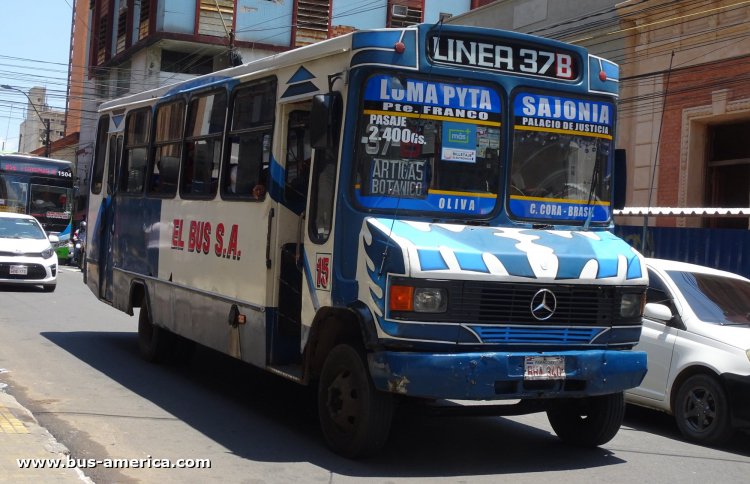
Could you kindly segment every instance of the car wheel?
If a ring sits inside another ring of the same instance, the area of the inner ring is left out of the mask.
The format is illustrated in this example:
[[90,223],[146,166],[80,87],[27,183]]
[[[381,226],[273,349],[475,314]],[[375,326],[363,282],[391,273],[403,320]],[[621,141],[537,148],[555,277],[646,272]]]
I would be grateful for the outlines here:
[[625,413],[625,406],[623,392],[611,394],[577,399],[565,399],[551,403],[551,407],[547,411],[548,420],[558,437],[567,443],[585,447],[593,447],[601,445],[611,440],[619,430]]
[[716,445],[727,441],[732,435],[734,430],[731,426],[731,420],[725,391],[719,382],[715,377],[704,374],[699,374],[690,377],[681,384],[676,395],[674,410],[677,425],[682,434],[688,439],[700,443]]
[[44,285],[43,286],[43,290],[46,292],[54,292],[56,289],[56,284],[46,284]]
[[386,441],[390,430],[394,407],[392,395],[377,390],[371,380],[362,356],[351,345],[339,344],[329,353],[323,365],[318,388],[318,413],[325,440],[336,453],[349,458],[362,457],[373,454],[382,448]]
[[154,363],[164,361],[168,354],[174,336],[166,330],[153,324],[150,314],[150,309],[148,303],[144,303],[140,311],[138,327],[138,343],[141,356],[147,361]]

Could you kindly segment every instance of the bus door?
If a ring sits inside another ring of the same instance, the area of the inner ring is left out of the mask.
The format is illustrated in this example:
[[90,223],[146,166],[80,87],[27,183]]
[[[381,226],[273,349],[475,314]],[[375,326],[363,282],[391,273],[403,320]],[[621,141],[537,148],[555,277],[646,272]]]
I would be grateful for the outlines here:
[[301,362],[301,355],[300,351],[303,272],[304,228],[310,172],[311,154],[309,131],[310,110],[309,103],[285,106],[284,112],[285,142],[284,165],[284,189],[282,203],[289,211],[282,210],[279,214],[278,231],[281,243],[281,252],[278,258],[279,262],[278,312],[276,324],[273,331],[270,359],[271,363],[277,365],[297,364]]
[[113,261],[112,242],[114,233],[115,211],[115,200],[117,181],[117,172],[123,145],[123,133],[114,133],[109,136],[107,163],[106,170],[106,192],[101,203],[100,218],[100,241],[98,259],[99,257],[99,298],[112,303],[113,297]]
[[[314,122],[311,106],[307,104],[306,109],[289,110],[285,118],[287,130],[286,176],[284,202],[297,216],[292,234],[282,241],[281,247],[278,306],[279,310],[278,338],[273,341],[271,359],[272,364],[282,363],[280,354],[289,354],[286,364],[301,363],[302,349],[306,343],[312,323],[319,309],[331,305],[333,240],[333,212],[336,188],[337,150],[333,148],[312,150],[311,145],[311,127]],[[283,234],[284,226],[291,227],[292,223],[279,220],[279,233]]]

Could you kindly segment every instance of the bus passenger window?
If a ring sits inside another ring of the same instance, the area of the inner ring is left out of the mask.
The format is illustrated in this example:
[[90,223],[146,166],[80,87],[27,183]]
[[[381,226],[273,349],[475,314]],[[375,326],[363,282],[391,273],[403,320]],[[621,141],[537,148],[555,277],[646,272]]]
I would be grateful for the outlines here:
[[156,113],[155,129],[153,154],[149,171],[148,194],[163,197],[172,197],[176,194],[182,143],[184,102],[179,101],[159,106]]
[[121,185],[122,190],[126,193],[142,193],[145,180],[147,160],[151,111],[147,108],[129,112],[126,119],[126,129],[125,150],[123,154]]
[[[91,187],[91,194],[97,194],[101,193],[103,180],[104,169],[106,157],[107,135],[109,124],[109,116],[102,116],[99,121],[97,130],[94,161],[94,165],[92,170]],[[114,158],[109,162],[114,164]]]
[[276,80],[272,79],[245,84],[235,90],[232,100],[231,124],[227,140],[222,178],[222,196],[229,200],[264,200],[269,181],[269,171],[271,159],[271,150],[276,91]]
[[190,102],[188,110],[186,137],[184,145],[185,156],[180,185],[180,193],[183,198],[212,198],[216,195],[218,186],[221,147],[226,109],[226,94],[223,90],[194,97]]

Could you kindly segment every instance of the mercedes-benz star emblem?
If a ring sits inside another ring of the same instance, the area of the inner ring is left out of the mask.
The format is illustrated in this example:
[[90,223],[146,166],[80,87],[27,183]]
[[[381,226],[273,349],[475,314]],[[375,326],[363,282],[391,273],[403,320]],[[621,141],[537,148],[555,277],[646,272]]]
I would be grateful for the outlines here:
[[554,313],[556,309],[556,298],[553,292],[548,289],[540,289],[532,298],[530,306],[531,313],[536,319],[541,321],[549,319]]

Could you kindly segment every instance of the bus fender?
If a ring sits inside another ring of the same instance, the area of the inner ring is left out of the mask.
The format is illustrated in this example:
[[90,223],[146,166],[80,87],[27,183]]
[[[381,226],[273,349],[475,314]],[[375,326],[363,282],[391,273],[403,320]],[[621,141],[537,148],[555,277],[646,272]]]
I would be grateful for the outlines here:
[[364,304],[354,303],[348,307],[342,308],[325,307],[319,310],[313,322],[304,350],[304,380],[308,382],[317,378],[327,355],[336,345],[345,342],[362,349],[373,349],[377,343],[377,336],[374,321],[369,310]]
[[146,300],[149,299],[148,290],[144,281],[139,279],[133,279],[130,283],[128,306],[125,312],[132,317],[134,314],[133,308],[138,307],[143,307],[145,300],[146,304],[151,302]]
[[374,347],[378,344],[378,338],[375,321],[370,310],[367,305],[360,301],[356,301],[348,307],[357,317],[361,329],[363,342],[366,348],[370,349]]

